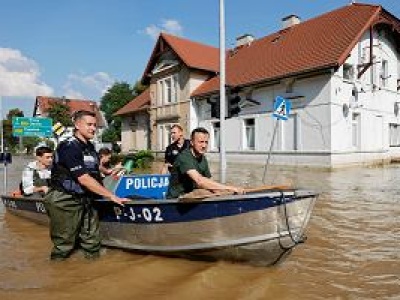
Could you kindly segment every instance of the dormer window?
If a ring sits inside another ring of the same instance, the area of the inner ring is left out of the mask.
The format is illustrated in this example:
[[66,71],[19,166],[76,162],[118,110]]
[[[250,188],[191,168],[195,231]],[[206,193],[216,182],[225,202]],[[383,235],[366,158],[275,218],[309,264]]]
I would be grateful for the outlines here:
[[343,79],[351,81],[354,79],[354,70],[353,65],[345,63],[343,66]]

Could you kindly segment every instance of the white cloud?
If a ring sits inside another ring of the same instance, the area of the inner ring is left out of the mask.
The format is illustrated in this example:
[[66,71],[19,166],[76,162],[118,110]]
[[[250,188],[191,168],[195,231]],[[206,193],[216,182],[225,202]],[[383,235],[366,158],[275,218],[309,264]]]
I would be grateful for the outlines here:
[[151,25],[145,28],[144,32],[148,35],[153,39],[156,40],[161,31],[161,29],[155,25]]
[[183,28],[179,21],[172,19],[166,19],[161,21],[161,25],[159,26],[152,24],[145,28],[142,32],[143,32],[148,35],[153,39],[157,39],[161,31],[162,32],[167,32],[176,35],[181,36],[183,32]]
[[[82,99],[90,98],[91,99],[100,98],[115,81],[110,75],[104,72],[98,72],[90,75],[82,74],[72,74],[68,75],[67,82],[63,86],[64,94],[67,98]],[[83,95],[85,95],[92,95],[89,97]]]
[[39,65],[33,60],[24,56],[19,50],[8,48],[0,48],[0,96],[28,96],[35,97],[38,95],[53,95],[53,89],[45,83],[40,81]]
[[183,29],[183,28],[179,23],[177,20],[169,19],[167,20],[163,20],[162,25],[163,28],[165,28],[165,30],[171,33],[173,33],[177,35],[182,35]]

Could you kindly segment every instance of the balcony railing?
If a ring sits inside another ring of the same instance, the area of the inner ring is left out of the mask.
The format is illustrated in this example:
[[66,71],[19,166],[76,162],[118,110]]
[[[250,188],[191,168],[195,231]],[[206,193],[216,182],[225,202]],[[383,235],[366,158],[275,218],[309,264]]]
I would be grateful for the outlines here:
[[157,119],[161,119],[177,117],[179,116],[179,105],[177,104],[172,104],[170,105],[156,107],[156,117]]

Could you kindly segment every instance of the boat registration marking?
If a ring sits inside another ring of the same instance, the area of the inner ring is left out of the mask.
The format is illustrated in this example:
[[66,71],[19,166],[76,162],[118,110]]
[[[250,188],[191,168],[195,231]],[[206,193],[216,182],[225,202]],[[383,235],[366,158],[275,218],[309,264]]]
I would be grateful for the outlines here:
[[116,219],[119,220],[123,217],[127,218],[133,222],[137,221],[156,222],[163,222],[164,220],[162,216],[162,212],[160,208],[159,207],[155,207],[149,208],[148,207],[138,208],[129,207],[129,211],[124,211],[119,207],[114,207],[114,211]]
[[15,200],[5,199],[3,201],[5,206],[12,209],[16,209],[18,208]]
[[42,213],[46,213],[46,209],[45,208],[44,203],[40,202],[36,202],[36,208],[37,212]]

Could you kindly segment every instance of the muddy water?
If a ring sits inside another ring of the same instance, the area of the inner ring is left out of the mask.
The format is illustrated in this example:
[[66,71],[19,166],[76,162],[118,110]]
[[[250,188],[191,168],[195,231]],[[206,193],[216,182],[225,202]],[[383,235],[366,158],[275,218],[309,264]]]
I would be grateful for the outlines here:
[[[295,170],[271,169],[267,173],[268,183],[287,183],[320,191],[321,195],[315,209],[307,231],[308,241],[296,248],[286,261],[277,266],[266,268],[226,262],[203,262],[133,253],[114,249],[106,249],[99,261],[88,262],[78,253],[65,262],[53,263],[48,260],[50,245],[47,228],[29,222],[4,212],[4,207],[0,204],[0,299],[197,299],[400,299],[400,166],[393,165],[386,167],[344,169],[332,172],[317,170],[299,169]],[[228,181],[238,184],[252,186],[260,185],[263,172],[263,166],[247,165],[237,165],[228,167]],[[18,185],[22,162],[18,159],[9,169],[10,178],[9,189]],[[212,166],[215,172],[219,166]]]

